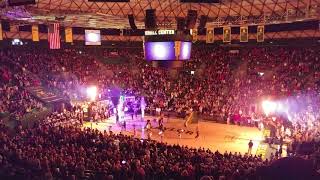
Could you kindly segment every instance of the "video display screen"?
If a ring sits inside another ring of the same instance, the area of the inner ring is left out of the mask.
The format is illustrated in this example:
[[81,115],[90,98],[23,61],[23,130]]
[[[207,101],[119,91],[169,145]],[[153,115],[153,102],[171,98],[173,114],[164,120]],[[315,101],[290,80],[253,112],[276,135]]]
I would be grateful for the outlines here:
[[175,54],[175,43],[173,42],[146,42],[144,43],[145,59],[148,60],[174,60],[176,59]]
[[101,39],[100,30],[85,30],[85,45],[101,45]]
[[179,56],[179,60],[189,60],[191,55],[191,50],[192,42],[181,42],[180,52]]

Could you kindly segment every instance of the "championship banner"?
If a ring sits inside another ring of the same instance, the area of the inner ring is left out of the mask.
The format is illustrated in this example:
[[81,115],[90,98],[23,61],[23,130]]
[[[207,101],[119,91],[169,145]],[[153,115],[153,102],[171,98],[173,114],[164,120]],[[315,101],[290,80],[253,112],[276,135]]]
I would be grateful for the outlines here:
[[206,32],[206,43],[214,43],[214,29],[207,29]]
[[32,25],[32,41],[34,41],[38,42],[39,40],[39,34],[38,25]]
[[1,21],[0,23],[0,40],[3,40],[3,36],[2,27]]
[[264,42],[264,26],[258,26],[257,29],[257,42]]
[[231,42],[231,27],[223,27],[223,42]]
[[71,29],[71,27],[66,27],[65,30],[65,42],[70,43],[74,42],[73,41],[72,27]]
[[195,42],[197,41],[198,30],[196,29],[192,29],[191,31],[192,31],[191,35],[192,33],[192,41]]
[[240,42],[248,42],[248,27],[246,26],[242,27],[240,27]]
[[176,57],[179,57],[180,55],[181,41],[175,41],[175,53]]

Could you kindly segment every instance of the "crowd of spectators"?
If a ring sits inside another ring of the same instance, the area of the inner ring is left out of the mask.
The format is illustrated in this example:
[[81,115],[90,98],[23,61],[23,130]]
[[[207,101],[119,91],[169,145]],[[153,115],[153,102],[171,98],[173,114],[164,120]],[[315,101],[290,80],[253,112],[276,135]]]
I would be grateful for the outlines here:
[[5,55],[1,54],[0,63],[1,63],[0,72],[1,73],[0,80],[0,113],[8,113],[14,117],[14,118],[19,119],[23,117],[27,113],[32,111],[36,109],[40,110],[43,108],[43,104],[31,95],[26,89],[28,87],[33,85],[38,84],[38,81],[33,79],[32,78],[25,69],[20,67],[21,66],[16,66],[10,62]]
[[[218,115],[228,122],[236,117],[265,117],[259,106],[263,97],[288,104],[287,119],[292,123],[290,135],[294,140],[289,147],[293,155],[297,155],[296,148],[303,149],[302,154],[309,156],[319,152],[319,112],[320,100],[319,91],[320,65],[318,48],[299,48],[270,47],[268,48],[250,48],[232,52],[223,48],[206,49],[194,48],[192,59],[179,69],[166,69],[155,67],[143,60],[143,53],[137,49],[121,50],[105,50],[102,54],[110,57],[123,55],[130,60],[124,64],[107,64],[100,62],[98,57],[91,52],[75,50],[44,51],[27,50],[19,51],[9,50],[1,52],[0,107],[0,112],[9,112],[19,118],[34,109],[41,109],[43,105],[27,91],[28,87],[37,86],[41,82],[55,92],[74,100],[85,97],[84,88],[95,84],[100,89],[98,98],[107,98],[112,88],[116,87],[129,94],[145,97],[148,111],[153,111],[158,108],[162,111],[177,112],[181,117],[192,110],[197,110],[201,115],[208,116]],[[199,179],[203,176],[211,176],[215,179],[256,179],[256,168],[270,163],[258,157],[237,154],[213,152],[207,150],[176,146],[150,141],[145,141],[122,135],[113,135],[88,129],[82,130],[77,127],[83,120],[83,111],[76,108],[70,111],[56,112],[47,117],[35,128],[20,130],[14,136],[10,136],[2,126],[0,134],[0,173],[1,179],[21,178],[32,179],[86,179]],[[286,131],[279,122],[277,135],[283,137]]]
[[268,161],[263,161],[260,157],[229,153],[225,152],[224,154],[203,149],[195,149],[173,145],[169,145],[152,141],[145,141],[122,135],[110,135],[104,131],[104,133],[89,129],[83,130],[73,127],[56,127],[42,126],[38,128],[22,130],[17,133],[14,137],[9,137],[2,130],[0,138],[1,154],[0,173],[1,179],[12,179],[16,178],[33,179],[129,179],[199,179],[203,176],[211,176],[215,179],[256,179],[255,172],[257,167],[268,165]]
[[[319,106],[320,102],[319,91],[319,52],[316,47],[306,48],[266,47],[264,48],[248,48],[234,51],[223,48],[208,49],[204,48],[193,48],[191,61],[185,63],[183,68],[172,70],[152,67],[150,63],[144,61],[142,49],[116,49],[99,51],[102,55],[110,58],[124,56],[128,59],[127,63],[113,64],[102,63],[97,56],[97,52],[70,49],[57,51],[24,50],[14,53],[10,50],[3,54],[21,69],[25,69],[36,75],[46,83],[50,89],[54,89],[70,99],[77,99],[86,97],[86,88],[92,85],[98,86],[99,92],[99,98],[110,98],[110,92],[115,87],[128,94],[132,94],[136,96],[145,96],[147,103],[147,112],[152,112],[158,109],[169,112],[174,112],[183,117],[194,108],[205,117],[219,117],[228,122],[232,121],[237,123],[242,116],[244,120],[262,119],[264,114],[261,108],[261,101],[268,98],[277,101],[281,101],[283,105],[294,106],[287,109],[287,116],[291,122],[303,124],[319,119]],[[20,86],[25,86],[20,81]],[[25,83],[31,83],[28,79]]]
[[46,117],[45,119],[40,122],[41,127],[42,126],[53,127],[70,127],[68,126],[80,127],[80,126],[83,122],[84,114],[79,111],[73,111],[63,110],[65,111],[61,113],[55,112]]
[[[314,113],[319,106],[319,89],[315,80],[319,80],[319,53],[316,48],[290,49],[275,47],[271,48],[254,48],[247,50],[241,50],[235,55],[222,48],[209,49],[196,49],[193,54],[192,60],[174,74],[166,69],[152,67],[149,63],[143,61],[143,54],[137,50],[118,50],[118,55],[126,55],[131,61],[125,64],[103,64],[87,51],[67,50],[56,52],[39,52],[29,51],[12,54],[10,58],[22,66],[45,80],[52,89],[59,89],[63,94],[75,99],[84,95],[84,89],[91,85],[97,85],[102,98],[107,97],[109,90],[113,87],[119,87],[124,91],[132,93],[138,96],[145,95],[149,109],[161,108],[162,111],[183,112],[196,108],[201,114],[209,116],[218,115],[226,117],[232,114],[240,114],[244,116],[250,116],[254,113],[260,113],[259,108],[262,98],[269,97],[282,100],[289,97],[291,101],[303,101],[303,107],[299,107],[299,111],[306,110],[308,106]],[[300,112],[290,113],[292,118],[297,117]],[[107,50],[104,55],[113,54]],[[232,67],[236,63],[240,64],[236,68]],[[320,116],[315,114],[316,119]],[[194,70],[194,74],[189,73]]]

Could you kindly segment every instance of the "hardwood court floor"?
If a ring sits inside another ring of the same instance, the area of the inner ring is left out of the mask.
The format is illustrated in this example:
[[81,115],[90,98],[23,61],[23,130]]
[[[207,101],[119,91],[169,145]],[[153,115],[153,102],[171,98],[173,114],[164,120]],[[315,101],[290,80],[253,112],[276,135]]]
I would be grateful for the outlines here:
[[[187,129],[184,126],[184,120],[175,118],[164,119],[164,125],[167,129],[164,133],[163,142],[170,144],[177,144],[186,146],[191,147],[198,148],[202,147],[207,149],[208,148],[213,151],[217,150],[221,152],[227,151],[236,152],[240,152],[243,154],[248,151],[248,143],[250,139],[252,140],[254,145],[252,150],[252,154],[255,154],[260,144],[263,139],[263,133],[256,128],[252,127],[245,127],[234,125],[230,125],[210,122],[204,121],[199,121],[198,127],[199,125],[200,134],[199,138],[195,139],[196,133],[196,124],[190,124]],[[136,133],[135,137],[144,139],[148,136],[144,130],[146,119],[150,119],[152,122],[152,134],[151,139],[155,140],[160,141],[159,130],[156,128],[158,124],[154,121],[155,117],[146,116],[144,121],[138,117],[136,120],[132,120],[130,116],[125,117],[126,121],[126,130],[125,130],[115,123],[115,119],[116,118],[112,117],[102,122],[96,123],[91,123],[89,122],[85,123],[83,127],[91,127],[100,130],[100,131],[109,130],[109,126],[112,126],[112,131],[115,133],[119,133],[121,130],[123,134],[130,135],[134,135],[133,124],[136,128]],[[181,140],[178,136],[177,129],[184,129],[184,132],[182,133]]]

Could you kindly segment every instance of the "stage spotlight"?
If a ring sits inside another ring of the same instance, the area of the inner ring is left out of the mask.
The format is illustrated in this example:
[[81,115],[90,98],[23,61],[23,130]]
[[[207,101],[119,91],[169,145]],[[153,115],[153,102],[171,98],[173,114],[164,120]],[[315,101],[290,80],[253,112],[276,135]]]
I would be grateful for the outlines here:
[[277,112],[285,112],[285,108],[283,104],[282,103],[278,103],[277,106]]
[[275,102],[271,102],[271,101],[266,100],[262,102],[262,107],[264,112],[267,116],[271,113],[275,112],[276,108],[276,104]]
[[90,86],[92,87],[88,87],[87,90],[87,97],[92,101],[94,101],[96,99],[97,93],[97,87],[95,86]]

